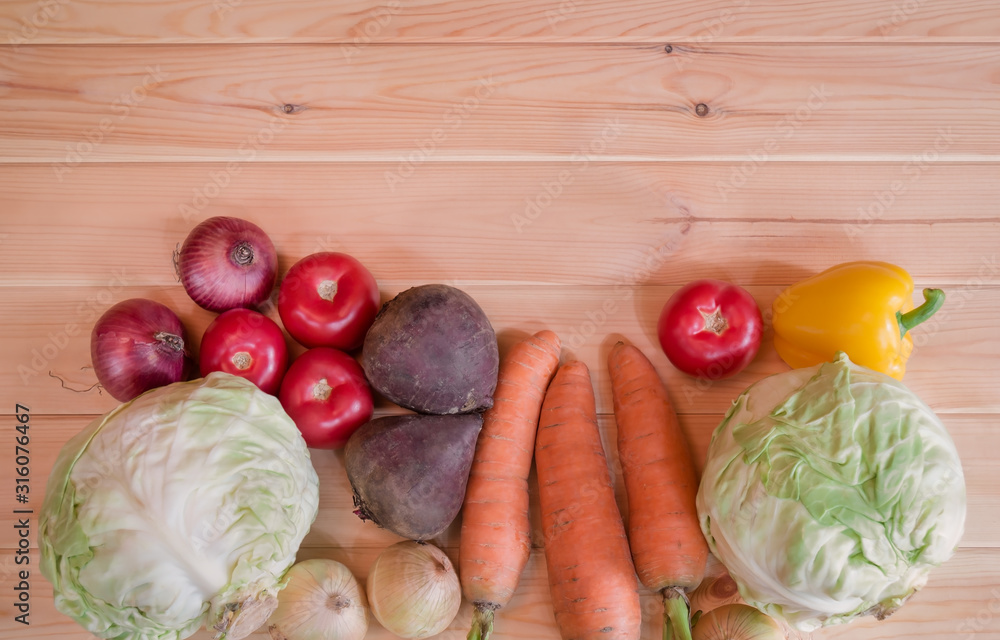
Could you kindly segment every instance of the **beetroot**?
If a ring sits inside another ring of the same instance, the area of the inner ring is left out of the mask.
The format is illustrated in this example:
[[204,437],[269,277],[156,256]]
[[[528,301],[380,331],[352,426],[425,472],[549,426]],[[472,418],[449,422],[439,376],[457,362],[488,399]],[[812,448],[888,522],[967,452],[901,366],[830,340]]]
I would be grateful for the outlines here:
[[351,436],[345,447],[345,467],[354,492],[355,513],[363,520],[369,520],[403,537],[415,540],[431,538],[445,530],[456,517],[462,505],[482,419],[481,414],[466,414],[447,416],[413,414],[378,418],[368,422]]
[[408,289],[383,305],[365,338],[362,355],[362,366],[371,385],[386,398],[402,406],[422,413],[447,414],[481,411],[491,407],[497,380],[499,360],[496,335],[486,315],[474,300],[463,291],[446,285],[432,284]]

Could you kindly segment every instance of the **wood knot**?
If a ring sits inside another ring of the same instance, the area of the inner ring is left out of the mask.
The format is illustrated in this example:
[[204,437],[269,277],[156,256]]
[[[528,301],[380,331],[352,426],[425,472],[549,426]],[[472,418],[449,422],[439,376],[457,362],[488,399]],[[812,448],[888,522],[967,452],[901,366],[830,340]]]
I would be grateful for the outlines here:
[[700,103],[696,105],[695,112],[699,117],[704,117],[708,115],[710,111],[709,107],[704,103]]
[[664,46],[664,52],[668,54],[672,53],[673,49],[672,45],[668,44]]
[[287,103],[281,106],[281,111],[286,114],[294,114],[303,111],[304,107],[301,105]]

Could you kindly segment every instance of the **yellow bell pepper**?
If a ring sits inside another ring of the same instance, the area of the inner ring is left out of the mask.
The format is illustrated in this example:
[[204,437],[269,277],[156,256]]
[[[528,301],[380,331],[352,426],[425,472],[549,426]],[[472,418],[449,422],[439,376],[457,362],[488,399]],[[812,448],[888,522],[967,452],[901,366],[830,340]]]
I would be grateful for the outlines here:
[[832,360],[838,351],[845,351],[853,362],[901,380],[905,372],[905,364],[914,347],[908,331],[934,314],[944,302],[944,292],[939,289],[923,289],[925,302],[914,310],[912,300],[913,282],[909,274],[899,267],[888,263],[863,261],[840,264],[788,288],[777,297],[772,306],[775,348],[782,359],[793,368],[807,367]]

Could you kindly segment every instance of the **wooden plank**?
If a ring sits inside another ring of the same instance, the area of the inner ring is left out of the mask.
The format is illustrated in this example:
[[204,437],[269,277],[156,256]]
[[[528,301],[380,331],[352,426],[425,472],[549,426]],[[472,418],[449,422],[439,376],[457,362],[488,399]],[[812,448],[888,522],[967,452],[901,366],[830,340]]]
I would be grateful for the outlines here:
[[[968,513],[962,547],[1000,547],[1000,493],[994,481],[995,452],[1000,444],[1000,433],[996,428],[997,416],[993,414],[975,415],[943,414],[943,419],[954,439],[963,463],[968,495]],[[304,543],[305,547],[320,549],[339,548],[380,548],[399,540],[396,535],[361,521],[353,515],[352,493],[344,468],[342,452],[312,450],[312,459],[320,480],[320,513]],[[17,506],[37,510],[29,518],[36,523],[50,472],[62,445],[95,417],[34,415],[31,424],[31,477],[29,503]],[[711,436],[724,415],[720,414],[680,415],[681,422],[699,473],[704,466]],[[616,430],[613,416],[603,415],[598,419],[611,467],[620,509],[627,519],[628,509],[616,453]],[[531,484],[532,536],[533,547],[540,548],[544,544],[537,495],[537,486],[532,472]],[[433,541],[444,548],[458,548],[460,525],[459,520]],[[0,510],[0,531],[12,531],[16,518],[10,509]],[[0,467],[0,487],[14,487],[13,464]],[[31,538],[31,548],[37,547],[37,539]],[[3,503],[14,504],[12,497]]]
[[[977,286],[998,282],[997,241],[1000,236],[1000,222],[891,222],[870,225],[849,220],[807,221],[716,221],[686,217],[635,217],[628,212],[574,223],[571,216],[541,215],[529,225],[510,219],[521,211],[508,209],[507,216],[487,218],[478,211],[458,220],[453,214],[424,218],[388,215],[375,231],[350,222],[341,227],[321,208],[304,215],[315,234],[302,233],[244,209],[220,207],[214,210],[261,222],[279,249],[279,269],[282,274],[297,260],[316,251],[337,250],[350,253],[367,265],[379,281],[394,287],[408,282],[453,281],[468,285],[573,285],[627,287],[637,283],[667,286],[681,284],[700,277],[714,277],[748,285],[782,287],[844,261],[869,259],[887,261],[908,268],[920,286]],[[137,216],[101,236],[104,222],[78,227],[57,227],[41,234],[30,225],[0,225],[9,236],[0,262],[10,266],[10,283],[19,286],[107,286],[116,279],[132,285],[165,287],[177,282],[171,256],[193,227],[178,217],[159,225],[170,229],[156,233]],[[74,238],[90,238],[70,251]],[[353,227],[358,233],[342,232]]]
[[[1000,638],[1000,549],[960,549],[950,561],[932,572],[928,585],[890,618],[881,622],[869,618],[857,620],[846,626],[832,627],[811,634],[814,640],[841,639],[862,640],[954,638]],[[536,550],[531,556],[512,601],[497,614],[495,638],[559,639],[551,606],[543,555]],[[32,583],[31,640],[93,640],[75,622],[55,609],[50,584],[37,574]],[[344,563],[363,582],[380,548],[333,548],[329,549],[304,549],[298,559],[331,558]],[[656,596],[642,589],[641,597],[643,625],[641,638],[661,637],[662,608]],[[464,600],[459,614],[446,631],[435,637],[444,640],[461,640],[468,631],[472,613],[471,604]],[[12,620],[14,613],[9,598],[0,602],[0,635],[7,637],[25,630]],[[372,618],[366,640],[389,640],[394,638]],[[271,640],[263,629],[249,636],[250,640]],[[213,636],[202,629],[191,640],[208,640]],[[0,573],[0,583],[9,584],[11,580]],[[0,550],[5,559],[11,556],[11,549]],[[448,552],[453,562],[458,560],[453,548]]]
[[[480,227],[500,219],[518,231],[514,215],[524,216],[519,235],[531,239],[536,221],[525,200],[540,201],[545,218],[564,225],[613,217],[625,221],[690,217],[691,221],[842,222],[865,228],[881,223],[920,222],[997,222],[1000,218],[993,203],[1000,198],[1000,166],[996,163],[951,163],[942,159],[925,163],[842,163],[765,161],[757,163],[592,162],[584,166],[570,162],[440,162],[419,167],[409,179],[392,183],[385,175],[397,170],[397,163],[240,163],[231,168],[225,163],[95,163],[76,167],[60,181],[53,167],[42,164],[1,164],[0,177],[6,215],[0,222],[5,227],[28,219],[48,228],[72,224],[84,230],[101,218],[100,233],[111,242],[126,229],[149,229],[143,233],[184,231],[175,221],[179,215],[189,226],[213,215],[242,213],[265,226],[292,227],[346,241],[377,226],[380,233],[392,234],[399,225],[411,234],[418,224],[439,230],[472,217]],[[558,193],[547,206],[545,184]],[[279,216],[283,225],[268,225],[268,215]],[[31,225],[19,224],[19,233],[32,233]],[[558,180],[562,171],[570,171],[570,180]],[[22,236],[20,242],[38,242],[36,237]]]
[[83,162],[182,160],[315,160],[399,162],[405,174],[428,162],[452,160],[600,159],[721,160],[785,159],[910,161],[916,156],[964,161],[1000,159],[1000,86],[992,80],[1000,49],[984,45],[923,47],[912,45],[804,46],[736,45],[678,46],[668,55],[660,45],[614,46],[371,45],[349,62],[333,47],[320,45],[200,46],[43,46],[0,49],[0,156],[12,161],[56,163],[61,177]]
[[[53,167],[39,164],[0,165],[0,192],[5,193],[4,218],[0,219],[0,269],[7,285],[106,285],[120,271],[134,284],[167,285],[177,282],[169,256],[196,223],[214,215],[231,215],[255,221],[273,237],[286,268],[300,257],[320,249],[346,251],[364,261],[382,282],[448,280],[459,274],[466,283],[618,284],[632,277],[648,257],[657,262],[645,282],[670,286],[710,275],[749,284],[776,285],[829,267],[832,254],[847,259],[876,258],[905,266],[922,285],[961,283],[977,275],[996,275],[995,257],[1000,228],[995,202],[1000,201],[1000,166],[993,164],[865,164],[766,162],[754,166],[741,163],[596,163],[586,166],[569,163],[443,163],[420,166],[410,178],[391,186],[385,180],[396,164],[241,163],[229,169],[225,164],[91,164],[78,167],[55,181]],[[657,246],[669,247],[669,259],[658,260]]]
[[954,0],[944,5],[918,1],[892,4],[845,0],[823,3],[792,4],[777,1],[751,2],[747,0],[678,0],[667,6],[649,1],[569,0],[558,3],[528,0],[499,3],[470,0],[343,0],[334,5],[320,0],[226,0],[210,4],[194,1],[101,2],[97,0],[58,0],[40,5],[30,0],[10,0],[0,6],[0,32],[7,36],[3,42],[17,45],[60,43],[266,42],[344,43],[360,50],[370,42],[785,42],[793,41],[930,42],[996,42],[1000,27],[995,5],[988,0]]
[[[787,370],[774,351],[769,328],[758,356],[740,375],[716,382],[698,381],[674,370],[659,348],[654,328],[662,306],[678,286],[541,287],[461,285],[484,309],[497,332],[502,349],[524,334],[547,328],[562,336],[565,358],[575,357],[587,363],[594,376],[599,413],[611,413],[610,385],[605,367],[607,351],[619,339],[629,340],[649,355],[672,390],[679,410],[684,413],[720,413],[727,410],[732,400],[749,384],[769,374]],[[215,315],[196,307],[180,286],[122,287],[114,283],[106,288],[56,287],[0,287],[0,325],[5,329],[0,341],[0,360],[9,364],[0,371],[0,405],[27,404],[39,414],[100,414],[118,404],[107,394],[101,394],[90,366],[89,335],[94,322],[112,303],[134,297],[148,297],[175,309],[187,328],[190,347],[196,354],[201,334]],[[1000,287],[945,286],[951,302],[925,326],[914,331],[916,348],[907,368],[906,383],[936,411],[946,413],[1000,413],[1000,372],[995,365],[1000,344],[995,338],[995,319],[1000,313]],[[772,302],[782,288],[748,286],[767,316]],[[380,286],[384,300],[412,284]],[[273,307],[267,313],[280,323]]]

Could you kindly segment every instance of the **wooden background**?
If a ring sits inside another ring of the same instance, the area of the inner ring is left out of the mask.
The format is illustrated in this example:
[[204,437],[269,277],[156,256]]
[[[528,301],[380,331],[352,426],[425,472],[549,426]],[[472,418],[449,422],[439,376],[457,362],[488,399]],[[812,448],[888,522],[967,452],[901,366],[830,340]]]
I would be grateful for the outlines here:
[[[110,304],[141,295],[177,309],[196,344],[213,315],[195,307],[175,280],[170,254],[194,224],[214,215],[238,215],[262,225],[279,247],[282,269],[317,249],[346,251],[370,266],[386,298],[415,283],[444,282],[464,288],[484,306],[505,346],[523,334],[549,327],[592,369],[607,443],[615,436],[604,357],[621,336],[653,357],[680,411],[683,426],[702,465],[710,434],[733,398],[749,383],[784,369],[767,336],[759,356],[744,373],[728,381],[701,385],[673,370],[655,344],[655,320],[666,297],[690,279],[715,276],[747,286],[765,311],[782,287],[843,260],[878,259],[900,264],[923,286],[942,286],[950,297],[935,321],[919,329],[906,382],[941,415],[957,442],[967,477],[969,513],[963,545],[914,600],[887,622],[864,621],[815,633],[814,638],[1000,638],[999,341],[996,336],[1000,314],[1000,9],[994,0],[793,1],[787,0],[213,0],[5,0],[0,6],[0,273],[0,401],[6,416],[0,480],[0,638],[74,640],[92,637],[53,609],[50,587],[31,562],[31,627],[13,623],[14,405],[28,405],[33,415],[30,507],[38,509],[56,452],[71,435],[116,402],[93,386],[88,337],[94,321]],[[362,579],[375,555],[396,538],[354,518],[340,455],[320,450],[313,455],[322,482],[321,513],[300,555],[344,560]],[[497,638],[557,638],[540,549],[534,553],[515,600],[499,617]],[[646,595],[644,638],[660,637],[659,604]],[[466,603],[444,638],[463,639],[471,611]],[[437,541],[456,556],[456,526]],[[369,638],[390,637],[375,624]]]

